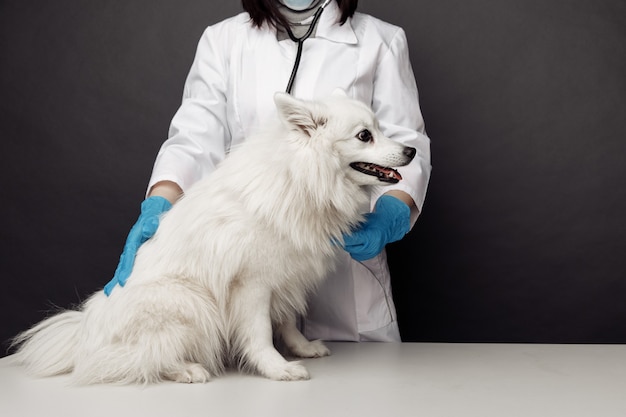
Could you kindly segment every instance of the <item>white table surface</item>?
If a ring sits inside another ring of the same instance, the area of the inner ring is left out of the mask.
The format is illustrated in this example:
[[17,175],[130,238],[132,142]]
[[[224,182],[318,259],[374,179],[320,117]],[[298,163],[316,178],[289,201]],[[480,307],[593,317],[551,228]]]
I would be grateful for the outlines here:
[[392,417],[403,416],[560,417],[597,417],[626,416],[626,345],[450,344],[416,343],[389,344],[373,343],[331,343],[332,357],[304,361],[311,374],[311,381],[277,382],[260,377],[229,372],[205,384],[189,385],[169,382],[150,386],[103,386],[71,387],[66,376],[37,379],[25,375],[22,369],[9,365],[7,358],[0,359],[0,417],[72,417],[179,416],[183,417],[206,416],[319,416],[369,416]]

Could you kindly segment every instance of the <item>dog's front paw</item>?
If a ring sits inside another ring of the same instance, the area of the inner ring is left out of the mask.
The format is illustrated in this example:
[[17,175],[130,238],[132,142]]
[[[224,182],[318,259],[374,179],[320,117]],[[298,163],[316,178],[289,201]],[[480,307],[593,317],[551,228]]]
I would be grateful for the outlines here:
[[266,370],[265,375],[267,377],[274,380],[285,381],[308,380],[310,376],[306,368],[298,362],[287,362],[280,368],[274,368],[270,370]]
[[330,351],[321,340],[316,340],[314,341],[310,341],[305,344],[301,344],[292,347],[292,353],[298,357],[307,358],[317,358],[331,355]]

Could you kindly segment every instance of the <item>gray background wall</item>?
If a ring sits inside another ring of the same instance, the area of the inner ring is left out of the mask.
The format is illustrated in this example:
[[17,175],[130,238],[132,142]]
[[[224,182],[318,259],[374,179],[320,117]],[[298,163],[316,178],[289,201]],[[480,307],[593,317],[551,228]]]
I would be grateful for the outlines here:
[[[362,1],[359,9],[406,28],[423,111],[432,145],[434,171],[423,215],[407,239],[389,246],[395,296],[403,338],[408,341],[487,342],[626,343],[626,163],[626,4],[621,0],[482,0]],[[134,223],[155,156],[180,101],[183,82],[204,27],[240,11],[239,2],[152,0],[102,1],[45,1],[1,0],[0,11],[0,341],[42,319],[52,306],[69,307],[104,285],[112,276],[129,227]]]

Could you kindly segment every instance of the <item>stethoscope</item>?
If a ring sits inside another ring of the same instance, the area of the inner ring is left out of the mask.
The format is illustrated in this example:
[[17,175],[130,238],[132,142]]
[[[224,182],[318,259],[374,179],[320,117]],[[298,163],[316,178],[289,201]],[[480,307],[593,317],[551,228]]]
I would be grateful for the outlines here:
[[313,32],[320,17],[322,13],[324,8],[329,4],[331,0],[326,0],[318,9],[314,15],[308,30],[304,35],[299,38],[295,36],[289,26],[286,26],[285,28],[291,40],[297,43],[297,52],[296,57],[292,71],[286,90],[287,94],[291,94],[292,89],[295,78],[299,67],[300,61],[302,55],[303,45],[304,41],[310,37]]

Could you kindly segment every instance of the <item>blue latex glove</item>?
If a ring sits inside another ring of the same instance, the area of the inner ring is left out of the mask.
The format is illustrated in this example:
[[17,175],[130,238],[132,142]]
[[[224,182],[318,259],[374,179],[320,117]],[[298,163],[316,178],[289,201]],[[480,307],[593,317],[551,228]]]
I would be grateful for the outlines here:
[[141,213],[137,221],[130,231],[128,236],[118,265],[112,280],[108,282],[104,288],[104,293],[108,296],[117,284],[123,287],[132,270],[134,263],[137,251],[141,245],[155,234],[159,224],[160,215],[170,209],[172,205],[167,199],[157,196],[153,196],[144,200],[141,205]]
[[387,195],[383,195],[376,201],[374,212],[366,214],[366,220],[358,228],[348,235],[344,235],[344,249],[349,252],[352,258],[358,261],[362,261],[373,258],[381,252],[386,244],[400,240],[410,229],[410,209],[408,205],[397,198]]

